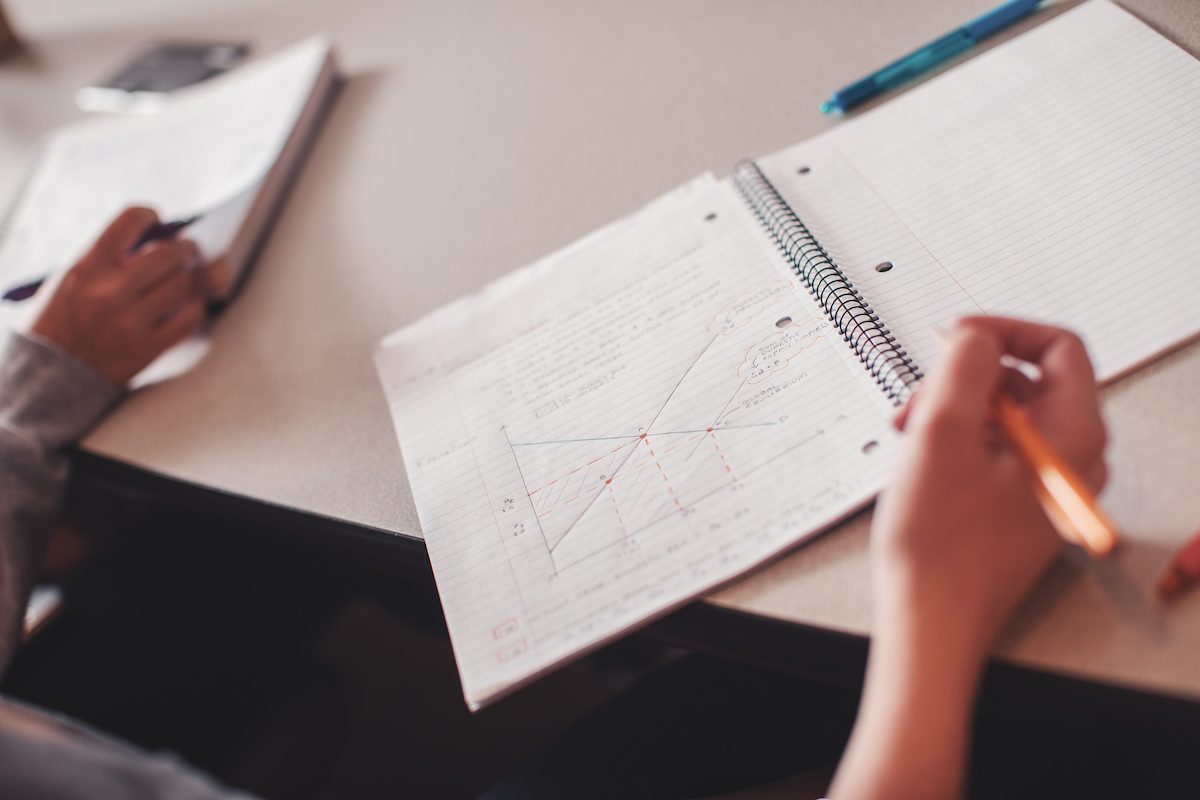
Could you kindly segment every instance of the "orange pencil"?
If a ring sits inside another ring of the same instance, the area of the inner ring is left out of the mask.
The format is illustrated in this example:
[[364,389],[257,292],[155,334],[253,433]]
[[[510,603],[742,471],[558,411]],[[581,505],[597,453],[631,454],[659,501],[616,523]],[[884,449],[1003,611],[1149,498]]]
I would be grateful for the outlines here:
[[1197,534],[1175,554],[1168,569],[1160,579],[1157,585],[1157,592],[1160,599],[1165,602],[1173,600],[1200,578],[1200,534]]
[[994,405],[996,417],[1005,434],[1036,478],[1036,489],[1039,500],[1055,528],[1064,539],[1081,546],[1095,557],[1105,556],[1113,550],[1118,540],[1115,526],[1099,506],[1098,500],[1075,470],[1054,450],[1012,400],[1006,396],[999,396]]

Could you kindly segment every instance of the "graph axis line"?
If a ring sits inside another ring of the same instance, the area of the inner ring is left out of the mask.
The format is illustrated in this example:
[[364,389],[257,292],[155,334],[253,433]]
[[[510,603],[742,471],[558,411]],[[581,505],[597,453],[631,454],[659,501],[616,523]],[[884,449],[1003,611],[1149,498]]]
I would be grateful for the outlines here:
[[514,449],[508,435],[507,426],[501,426],[501,430],[509,446],[510,451],[528,501],[540,534],[551,560],[551,565],[554,571],[554,576],[558,574],[557,564],[554,558],[553,551],[548,542],[541,521],[533,504],[524,475]]

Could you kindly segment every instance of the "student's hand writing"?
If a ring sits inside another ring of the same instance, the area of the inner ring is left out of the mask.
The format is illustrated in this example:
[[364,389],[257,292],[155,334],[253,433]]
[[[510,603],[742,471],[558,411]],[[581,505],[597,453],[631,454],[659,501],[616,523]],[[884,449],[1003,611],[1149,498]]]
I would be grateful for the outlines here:
[[[982,659],[1012,611],[1061,547],[1061,542],[1036,500],[1028,469],[989,422],[989,405],[1001,387],[1016,397],[1048,441],[1099,491],[1106,477],[1103,455],[1106,439],[1092,367],[1080,339],[1067,331],[1035,324],[995,318],[971,318],[959,323],[942,364],[899,419],[910,441],[894,484],[880,504],[873,531],[876,578],[881,603],[921,621],[920,627],[936,629],[938,641],[963,647],[969,655]],[[1000,365],[1002,353],[1038,365],[1043,376],[1035,383]]]
[[128,208],[113,221],[84,256],[55,285],[47,288],[52,294],[31,329],[36,334],[47,339],[118,386],[122,386],[164,351],[197,330],[204,320],[205,300],[202,272],[195,271],[200,259],[196,245],[186,240],[155,241],[130,252],[144,232],[159,221],[156,214],[147,208]]
[[[1010,614],[1063,545],[1037,502],[1027,469],[989,421],[989,407],[1001,387],[1019,401],[1048,441],[1099,491],[1106,475],[1103,460],[1105,436],[1092,369],[1080,339],[1063,330],[1011,320],[975,317],[959,323],[942,363],[897,420],[909,439],[891,488],[880,501],[872,531],[874,604],[873,635],[863,699],[854,732],[829,794],[842,800],[954,797],[961,795],[975,691],[987,653]],[[1000,365],[1004,353],[1037,365],[1042,376],[1035,384]]]

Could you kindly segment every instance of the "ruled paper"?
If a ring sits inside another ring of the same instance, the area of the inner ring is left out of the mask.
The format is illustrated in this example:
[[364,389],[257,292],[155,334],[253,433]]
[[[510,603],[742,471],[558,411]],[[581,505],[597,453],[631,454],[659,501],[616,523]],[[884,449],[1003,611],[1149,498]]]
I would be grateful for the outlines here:
[[[1083,335],[1102,380],[1112,379],[1200,332],[1200,69],[1200,63],[1127,12],[1104,0],[1093,0],[822,136],[761,160],[762,169],[844,269],[926,372],[938,353],[930,330],[964,314],[983,312],[1033,318],[1074,329]],[[886,273],[875,270],[884,261],[894,265]]]
[[887,400],[793,276],[730,185],[707,178],[688,185],[637,213],[403,330],[383,342],[375,359],[388,398],[469,704],[476,708],[554,666],[712,588],[868,503],[882,485],[895,443]]

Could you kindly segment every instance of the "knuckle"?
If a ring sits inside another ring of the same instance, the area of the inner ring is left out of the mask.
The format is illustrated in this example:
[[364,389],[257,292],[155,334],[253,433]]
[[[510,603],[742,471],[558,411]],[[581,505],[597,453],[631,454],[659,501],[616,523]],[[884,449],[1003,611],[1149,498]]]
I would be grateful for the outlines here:
[[157,214],[154,210],[144,206],[135,206],[128,207],[122,211],[118,217],[118,220],[124,223],[137,224],[151,224],[158,219]]
[[127,264],[130,269],[139,269],[154,268],[163,260],[164,254],[160,243],[155,242],[144,246],[134,252],[132,256],[128,260]]
[[162,254],[163,258],[175,265],[181,262],[187,252],[182,242],[175,240],[165,240],[155,243],[155,249]]
[[167,285],[171,290],[176,292],[190,284],[190,278],[186,271],[177,268],[172,270],[167,280]]
[[124,315],[119,318],[115,324],[116,331],[122,338],[129,339],[135,339],[140,331],[140,327],[134,318],[129,315]]
[[205,315],[205,304],[203,300],[198,298],[190,301],[186,310],[197,325],[203,322]]
[[1060,329],[1060,340],[1062,349],[1073,357],[1088,360],[1087,348],[1085,343],[1079,334],[1074,331],[1066,329]]
[[193,242],[186,240],[178,240],[172,242],[172,253],[174,261],[179,268],[185,270],[191,269],[196,263],[197,259],[198,249]]
[[199,303],[189,303],[177,313],[172,326],[172,338],[180,339],[196,332],[200,327],[203,321],[202,309]]

